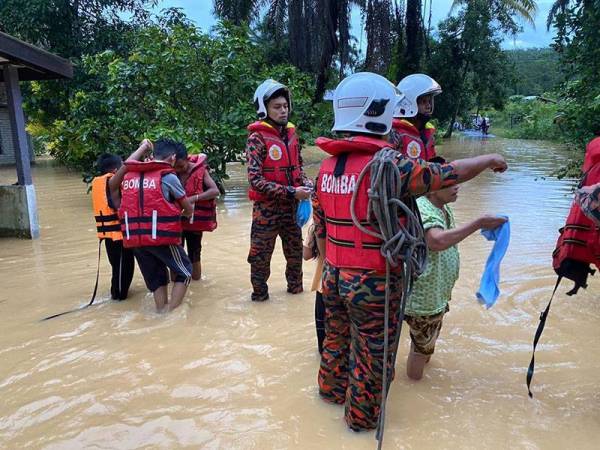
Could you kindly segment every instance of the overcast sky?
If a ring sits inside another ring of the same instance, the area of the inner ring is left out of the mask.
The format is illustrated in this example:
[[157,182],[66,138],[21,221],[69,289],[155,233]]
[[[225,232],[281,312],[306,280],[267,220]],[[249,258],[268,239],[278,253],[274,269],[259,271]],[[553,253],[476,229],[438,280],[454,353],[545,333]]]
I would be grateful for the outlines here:
[[[538,0],[538,12],[535,19],[536,24],[535,28],[528,24],[523,24],[524,31],[513,38],[511,37],[506,39],[503,44],[504,48],[547,47],[552,41],[554,34],[553,30],[547,33],[545,24],[548,13],[553,0]],[[160,0],[156,10],[168,7],[176,7],[181,8],[185,11],[186,15],[205,31],[209,30],[216,22],[216,20],[212,13],[213,8],[212,4],[212,0]],[[436,0],[433,2],[432,19],[432,25],[436,24],[447,16],[450,10],[452,0]],[[359,14],[353,14],[353,33],[360,41],[360,36],[362,29]]]

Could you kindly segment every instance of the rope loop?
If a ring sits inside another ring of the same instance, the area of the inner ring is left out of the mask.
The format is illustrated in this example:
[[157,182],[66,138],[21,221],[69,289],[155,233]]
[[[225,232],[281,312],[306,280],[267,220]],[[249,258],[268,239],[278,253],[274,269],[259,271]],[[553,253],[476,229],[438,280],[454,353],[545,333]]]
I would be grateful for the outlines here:
[[[351,215],[353,223],[363,233],[381,240],[381,255],[386,259],[386,279],[384,325],[384,345],[382,387],[382,393],[379,418],[376,435],[379,450],[382,446],[385,422],[385,408],[391,376],[391,371],[395,364],[396,354],[392,355],[392,361],[388,361],[389,356],[389,340],[388,336],[390,304],[390,287],[391,267],[401,278],[401,302],[397,312],[398,328],[394,337],[395,348],[399,341],[406,302],[411,292],[413,282],[426,268],[427,248],[420,216],[414,198],[403,193],[403,175],[397,165],[397,161],[402,157],[399,152],[390,148],[384,148],[376,153],[373,158],[363,169],[359,175],[351,201]],[[367,174],[371,176],[367,191],[368,198],[367,217],[370,227],[363,226],[356,214],[356,197]]]

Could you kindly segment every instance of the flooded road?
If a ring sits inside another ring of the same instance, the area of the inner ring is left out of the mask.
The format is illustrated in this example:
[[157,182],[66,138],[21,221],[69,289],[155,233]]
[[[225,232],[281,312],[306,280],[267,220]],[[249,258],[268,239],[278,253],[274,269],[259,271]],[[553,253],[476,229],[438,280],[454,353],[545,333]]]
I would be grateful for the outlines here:
[[[203,239],[203,280],[192,283],[182,307],[168,315],[158,315],[137,268],[129,299],[121,303],[109,301],[110,268],[102,254],[99,306],[41,323],[40,318],[88,303],[96,273],[97,244],[89,196],[79,174],[42,164],[34,169],[42,238],[36,241],[0,239],[0,316],[3,320],[0,337],[0,448],[78,449],[82,448],[331,449],[373,449],[376,443],[373,433],[354,434],[345,427],[342,408],[319,401],[316,382],[319,360],[314,329],[314,293],[292,296],[285,292],[283,255],[279,243],[273,258],[269,302],[252,304],[247,257],[251,216],[243,167],[232,165],[227,195],[219,205],[219,228]],[[450,159],[496,151],[506,155],[511,170],[502,175],[486,174],[461,187],[455,209],[458,224],[484,213],[507,214],[511,219],[512,241],[502,267],[502,294],[494,308],[486,311],[474,298],[491,244],[476,233],[460,245],[462,269],[436,351],[420,383],[410,382],[405,375],[405,361],[409,345],[407,329],[403,328],[397,375],[389,396],[384,448],[523,448],[527,449],[596,448],[600,421],[600,276],[575,298],[566,297],[568,282],[560,288],[538,349],[533,401],[527,397],[525,379],[533,335],[556,279],[551,267],[551,253],[570,204],[571,183],[544,176],[566,160],[563,152],[544,142],[455,138],[437,151]],[[0,168],[0,183],[14,183],[14,168]],[[311,175],[317,171],[319,153],[306,152]],[[305,289],[309,289],[315,265],[309,261],[304,268]]]

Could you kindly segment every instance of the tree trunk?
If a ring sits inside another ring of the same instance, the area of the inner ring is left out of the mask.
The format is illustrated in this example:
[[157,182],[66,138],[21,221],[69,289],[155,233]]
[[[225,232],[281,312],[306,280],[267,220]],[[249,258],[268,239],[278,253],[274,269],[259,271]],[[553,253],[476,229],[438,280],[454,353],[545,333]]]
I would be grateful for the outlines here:
[[465,65],[461,78],[461,82],[457,90],[459,93],[458,97],[456,100],[456,106],[453,112],[453,114],[447,130],[443,137],[444,138],[449,138],[452,136],[454,124],[456,123],[456,119],[461,106],[462,98],[462,93],[469,67],[468,61]]
[[405,74],[416,73],[420,71],[420,63],[422,51],[423,35],[421,28],[421,0],[407,0],[406,13],[406,43],[405,60],[406,64],[404,72]]
[[336,33],[338,26],[338,11],[340,0],[323,0],[318,2],[320,7],[319,15],[321,23],[320,29],[323,40],[323,45],[319,62],[317,76],[315,93],[313,99],[313,105],[322,101],[328,79],[333,56],[336,52],[338,44]]

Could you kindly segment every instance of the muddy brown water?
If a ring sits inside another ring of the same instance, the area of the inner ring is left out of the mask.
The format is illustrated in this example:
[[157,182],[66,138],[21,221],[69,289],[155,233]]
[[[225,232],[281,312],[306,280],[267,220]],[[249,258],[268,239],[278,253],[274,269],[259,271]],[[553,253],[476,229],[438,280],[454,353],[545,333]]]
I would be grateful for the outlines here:
[[[334,449],[374,449],[374,433],[357,434],[345,429],[342,408],[324,404],[317,396],[316,376],[319,362],[313,323],[314,295],[310,291],[293,297],[285,292],[283,257],[279,243],[272,260],[271,301],[250,303],[249,267],[247,263],[251,210],[245,195],[244,167],[232,165],[227,194],[219,205],[219,228],[203,240],[203,280],[192,283],[182,307],[168,315],[158,315],[137,270],[129,299],[120,303],[109,301],[109,265],[102,255],[99,306],[41,323],[42,317],[87,303],[94,284],[97,246],[89,196],[77,173],[42,163],[33,172],[38,199],[42,238],[36,241],[0,239],[0,318],[0,448],[77,449],[81,448]],[[409,339],[405,328],[397,361],[398,374],[389,397],[384,448],[598,448],[597,438],[600,427],[600,334],[599,279],[593,279],[587,291],[574,298],[565,297],[566,285],[560,289],[539,347],[533,401],[526,396],[525,379],[534,331],[555,282],[550,254],[569,207],[572,181],[543,177],[567,159],[563,151],[545,142],[456,138],[439,150],[450,159],[498,150],[507,157],[511,170],[501,175],[487,173],[462,187],[455,208],[458,223],[484,213],[501,213],[510,216],[513,238],[502,268],[502,294],[494,308],[486,310],[474,300],[480,276],[491,245],[477,233],[461,244],[461,273],[435,354],[421,382],[411,382],[403,375]],[[320,153],[309,150],[306,157],[310,174],[316,173]],[[14,168],[0,168],[0,183],[14,182]],[[305,288],[309,288],[315,266],[309,261],[304,268]]]

